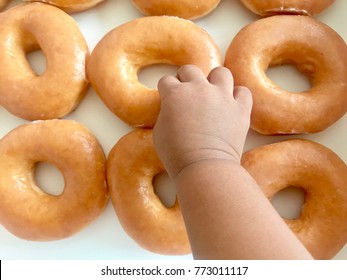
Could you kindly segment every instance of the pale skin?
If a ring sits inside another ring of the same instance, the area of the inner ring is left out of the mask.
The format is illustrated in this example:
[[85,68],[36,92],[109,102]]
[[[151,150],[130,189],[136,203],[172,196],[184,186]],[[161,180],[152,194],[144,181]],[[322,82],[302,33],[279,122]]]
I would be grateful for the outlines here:
[[252,104],[251,92],[245,87],[234,87],[232,75],[228,69],[221,67],[213,69],[207,78],[199,68],[187,64],[179,69],[176,76],[165,76],[159,81],[158,86],[161,99],[161,110],[153,132],[153,137],[156,150],[175,186],[183,217],[184,217],[194,259],[313,259],[310,254],[288,227],[264,195],[255,181],[240,164],[240,160],[250,123],[250,115]]

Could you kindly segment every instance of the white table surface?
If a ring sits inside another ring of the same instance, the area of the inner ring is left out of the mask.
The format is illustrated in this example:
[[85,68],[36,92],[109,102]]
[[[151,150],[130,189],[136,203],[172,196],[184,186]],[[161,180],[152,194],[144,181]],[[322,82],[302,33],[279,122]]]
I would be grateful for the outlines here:
[[[0,225],[0,259],[139,259],[192,259],[191,255],[179,256],[165,256],[151,253],[138,246],[124,231],[118,221],[110,202],[107,209],[96,221],[80,232],[69,238],[60,241],[42,242],[32,242],[18,239]],[[132,5],[130,0],[106,0],[104,3],[88,11],[78,13],[73,15],[86,39],[91,52],[102,37],[110,30],[123,23],[142,16]],[[96,135],[103,147],[106,155],[121,136],[132,130],[106,108],[91,88],[86,96],[77,109],[65,118],[76,120],[86,125]],[[210,14],[195,23],[207,30],[216,42],[219,48],[223,58],[227,48],[232,39],[243,26],[259,18],[243,7],[238,0],[222,0],[218,7]],[[262,136],[250,130],[246,143],[245,150],[258,146],[291,138],[307,138],[325,145],[331,149],[347,163],[347,115],[323,132],[311,135],[287,136]],[[337,31],[347,41],[347,1],[337,0],[334,5],[316,18],[327,24]],[[271,78],[287,89],[299,90],[308,86],[307,81],[299,75],[290,67],[282,67],[268,72]],[[290,191],[285,195],[276,197],[273,203],[282,215],[290,216],[299,211],[302,196],[297,192]],[[63,181],[59,173],[49,165],[43,165],[39,167],[38,176],[39,184],[51,186],[47,190],[52,191],[56,188],[62,187]],[[141,72],[140,78],[146,85],[154,87],[160,76],[169,73],[174,74],[175,67],[156,66]],[[28,122],[15,117],[0,107],[0,138],[19,125]],[[42,72],[45,63],[40,51],[29,56],[29,60],[34,69]],[[334,259],[347,259],[347,246],[346,245]],[[171,185],[164,176],[164,183],[158,183],[161,190]],[[15,0],[8,6],[11,7],[21,1]],[[294,203],[294,208],[288,205]]]

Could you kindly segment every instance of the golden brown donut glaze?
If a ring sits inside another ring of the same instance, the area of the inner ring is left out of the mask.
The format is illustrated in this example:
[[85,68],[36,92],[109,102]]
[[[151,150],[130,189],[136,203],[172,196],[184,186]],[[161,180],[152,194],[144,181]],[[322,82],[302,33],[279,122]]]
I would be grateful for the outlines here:
[[288,187],[299,187],[305,191],[305,200],[301,214],[297,219],[285,219],[286,223],[293,231],[316,259],[329,259],[335,256],[338,252],[347,242],[347,201],[347,166],[335,153],[320,144],[308,140],[294,139],[259,147],[245,153],[241,162],[244,168],[252,175],[264,192],[266,196],[270,199],[279,191]]
[[22,0],[25,2],[40,2],[50,4],[55,6],[65,11],[66,12],[70,13],[83,11],[91,8],[104,1],[105,0]]
[[217,46],[207,32],[192,22],[175,17],[161,16],[153,16],[136,19],[118,27],[109,32],[98,44],[93,51],[90,59],[87,64],[87,76],[96,91],[108,108],[127,124],[137,127],[153,127],[160,111],[160,99],[157,89],[150,89],[139,82],[137,75],[140,69],[150,65],[162,63],[178,65],[193,64],[201,68],[206,75],[215,67],[220,65],[220,56]]
[[[251,117],[251,127],[258,132],[264,134],[287,134],[312,133],[321,131],[334,123],[346,113],[347,107],[347,46],[343,39],[331,28],[313,18],[305,16],[287,16],[283,15],[261,19],[250,24],[241,30],[232,41],[226,53],[225,66],[230,69],[234,76],[235,84],[246,86],[252,91],[254,104]],[[298,70],[309,77],[312,85],[309,90],[302,92],[290,92],[282,89],[271,81],[265,74],[268,67],[287,63],[294,64]]]
[[163,15],[176,16],[187,19],[196,19],[202,17],[206,15],[216,8],[220,1],[221,0],[198,0],[194,1],[190,0],[178,0],[174,1],[168,0],[132,0],[132,2],[136,8],[140,10],[143,14],[148,15],[154,16],[159,15]]
[[157,175],[165,171],[155,151],[152,139],[152,130],[148,129],[137,129],[122,137],[110,152],[107,161],[107,176],[112,202],[120,222],[127,233],[142,247],[154,253],[175,255],[180,254],[186,254],[190,252],[190,247],[182,215],[177,200],[175,204],[172,208],[166,208],[154,192],[153,187],[153,178]]
[[[74,121],[62,120],[49,120],[47,121],[39,121],[20,126],[9,133],[0,141],[0,223],[12,233],[20,238],[37,241],[55,240],[65,238],[79,231],[90,223],[102,213],[107,203],[108,195],[106,180],[106,163],[103,151],[96,138],[82,125]],[[65,186],[62,194],[57,196],[51,195],[44,192],[36,185],[34,178],[35,164],[39,162],[48,162],[58,168],[64,176]]]
[[1,10],[1,9],[5,7],[11,0],[0,0],[0,12]]
[[[86,59],[89,55],[88,48],[85,40],[73,18],[58,8],[49,5],[38,3],[32,3],[17,6],[0,14],[0,26],[7,26],[0,29],[0,104],[16,116],[30,120],[60,118],[71,112],[79,103],[88,88],[88,83],[86,79],[85,65]],[[41,48],[46,58],[46,70],[40,77],[32,70],[26,58],[26,54]]]
[[312,16],[316,15],[320,13],[326,9],[336,1],[334,0],[322,0],[318,1],[314,0],[304,0],[306,1],[298,0],[241,0],[242,3],[250,10],[254,13],[263,16],[268,16],[288,14],[295,15],[297,14],[302,15]]

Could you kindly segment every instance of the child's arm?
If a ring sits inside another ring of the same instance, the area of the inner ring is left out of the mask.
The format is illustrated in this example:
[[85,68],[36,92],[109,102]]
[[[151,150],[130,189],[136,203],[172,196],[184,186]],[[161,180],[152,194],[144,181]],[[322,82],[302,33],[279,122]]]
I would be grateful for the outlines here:
[[160,158],[176,186],[178,198],[185,221],[194,257],[201,259],[311,259],[311,256],[286,225],[252,178],[240,165],[240,159],[249,125],[252,102],[251,95],[248,89],[241,87],[234,88],[231,74],[226,68],[220,67],[212,70],[207,79],[201,70],[191,65],[179,68],[177,77],[167,76],[161,79],[158,85],[161,98],[161,110],[154,131],[154,143]]

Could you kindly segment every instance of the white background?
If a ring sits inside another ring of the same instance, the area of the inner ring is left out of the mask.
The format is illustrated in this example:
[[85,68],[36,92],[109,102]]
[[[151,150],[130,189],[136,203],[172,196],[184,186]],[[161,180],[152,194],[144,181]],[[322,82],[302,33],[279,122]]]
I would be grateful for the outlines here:
[[[0,259],[147,259],[191,259],[191,255],[181,256],[164,256],[151,253],[139,247],[123,230],[118,221],[110,202],[105,212],[94,222],[76,235],[60,241],[46,242],[31,242],[18,239],[0,225]],[[86,39],[91,51],[106,33],[117,26],[138,17],[142,16],[132,5],[130,0],[106,0],[104,3],[90,10],[73,15]],[[123,123],[106,108],[91,88],[85,98],[74,112],[65,118],[83,122],[98,138],[104,149],[106,155],[121,136],[132,129]],[[208,31],[219,47],[223,59],[226,50],[232,39],[242,27],[258,18],[242,6],[238,0],[222,0],[218,7],[211,13],[202,19],[195,22]],[[347,117],[345,116],[331,127],[320,133],[312,135],[288,136],[261,136],[250,130],[246,144],[245,150],[261,145],[295,137],[307,138],[323,144],[331,149],[347,163]],[[337,0],[333,6],[316,18],[326,23],[336,30],[346,41],[347,37],[347,1]],[[285,88],[293,90],[301,90],[308,86],[306,79],[299,75],[290,67],[284,67],[280,69],[269,71],[269,76]],[[274,204],[281,214],[288,217],[297,215],[302,199],[301,193],[293,190],[275,198]],[[41,165],[37,173],[39,184],[45,185],[49,184],[47,191],[54,192],[54,188],[62,188],[63,180],[54,168],[48,165]],[[154,87],[160,76],[167,73],[174,73],[175,67],[150,67],[150,70],[141,71],[140,79],[147,85]],[[27,122],[10,114],[4,109],[0,107],[0,138],[17,126]],[[43,71],[45,62],[40,52],[36,52],[28,57],[31,64],[36,71]],[[337,255],[335,259],[347,259],[347,247]],[[159,188],[170,187],[170,182],[164,178],[164,183],[159,183]],[[9,7],[21,2],[13,1]],[[289,206],[289,201],[295,204],[294,208]]]

